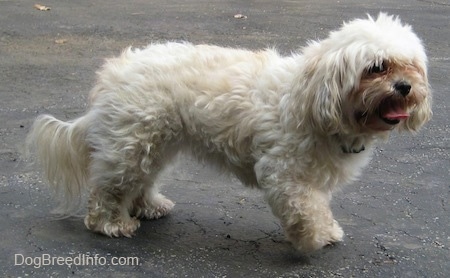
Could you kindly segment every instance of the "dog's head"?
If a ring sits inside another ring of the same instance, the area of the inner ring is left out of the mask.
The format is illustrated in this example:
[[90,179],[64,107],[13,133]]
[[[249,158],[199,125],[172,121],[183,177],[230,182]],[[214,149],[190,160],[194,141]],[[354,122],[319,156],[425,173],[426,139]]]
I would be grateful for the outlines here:
[[431,118],[431,96],[427,76],[427,58],[421,42],[409,25],[403,25],[398,18],[381,13],[378,18],[358,19],[345,24],[340,30],[331,33],[328,38],[320,42],[313,42],[304,49],[302,64],[304,68],[296,83],[298,95],[296,103],[305,113],[299,117],[299,122],[308,121],[309,125],[320,131],[328,134],[341,132],[376,133],[389,131],[394,129],[415,131]]

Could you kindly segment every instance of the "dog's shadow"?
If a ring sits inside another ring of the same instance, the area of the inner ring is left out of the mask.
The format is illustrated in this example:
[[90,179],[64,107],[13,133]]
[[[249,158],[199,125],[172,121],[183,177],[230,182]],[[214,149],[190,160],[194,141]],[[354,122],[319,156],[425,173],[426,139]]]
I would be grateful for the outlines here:
[[167,255],[180,257],[184,259],[206,261],[208,265],[221,265],[225,267],[235,266],[252,268],[256,265],[263,265],[269,268],[281,269],[292,266],[310,265],[310,258],[294,250],[290,243],[286,241],[279,226],[270,231],[261,230],[256,227],[241,225],[236,227],[221,220],[214,221],[210,219],[194,218],[186,218],[180,219],[179,215],[172,214],[156,221],[143,221],[136,235],[140,246],[145,249],[150,246],[154,250],[162,249],[168,250]]
[[[51,220],[34,226],[29,232],[28,241],[32,242],[43,250],[55,250],[55,255],[80,254],[97,254],[101,256],[139,257],[140,261],[164,267],[164,262],[174,265],[183,263],[187,261],[230,268],[236,267],[243,268],[253,268],[258,265],[273,269],[282,269],[310,265],[310,257],[296,252],[285,239],[280,230],[274,230],[267,233],[253,229],[249,226],[235,228],[230,225],[223,227],[217,227],[216,223],[201,223],[202,219],[184,218],[180,216],[170,215],[157,220],[146,220],[141,222],[141,226],[132,238],[110,238],[104,235],[91,232],[86,229],[81,218],[74,217],[55,221]],[[171,258],[169,262],[162,258]]]

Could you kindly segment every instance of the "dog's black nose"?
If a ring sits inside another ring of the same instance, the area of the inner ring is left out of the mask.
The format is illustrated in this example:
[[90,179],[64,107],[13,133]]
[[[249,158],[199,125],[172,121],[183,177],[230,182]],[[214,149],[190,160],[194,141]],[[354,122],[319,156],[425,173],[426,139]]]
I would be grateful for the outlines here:
[[410,93],[411,87],[411,85],[404,81],[400,81],[394,85],[395,90],[399,92],[401,95],[405,97],[406,96]]

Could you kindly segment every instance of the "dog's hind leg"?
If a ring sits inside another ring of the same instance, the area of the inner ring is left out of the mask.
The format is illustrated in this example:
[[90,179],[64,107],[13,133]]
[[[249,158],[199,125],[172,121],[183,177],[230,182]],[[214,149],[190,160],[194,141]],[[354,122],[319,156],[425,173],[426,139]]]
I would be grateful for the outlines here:
[[159,192],[159,186],[155,182],[159,174],[164,168],[178,153],[177,146],[169,146],[160,151],[162,151],[161,160],[159,161],[157,169],[151,169],[145,177],[144,183],[139,192],[135,197],[132,202],[130,210],[131,215],[136,217],[139,219],[158,219],[168,214],[174,208],[174,203]]
[[171,211],[174,206],[174,203],[159,192],[157,186],[153,184],[153,181],[149,181],[149,185],[141,189],[141,193],[134,199],[132,204],[131,215],[138,217],[136,218],[153,219],[157,219],[162,217],[166,215]]
[[177,151],[176,145],[181,127],[177,120],[169,117],[163,118],[165,112],[160,110],[159,119],[149,117],[148,121],[141,120],[129,125],[118,126],[97,117],[98,122],[90,131],[88,138],[93,149],[91,153],[90,180],[91,190],[88,205],[88,214],[85,219],[86,226],[91,230],[111,236],[131,236],[135,230],[139,227],[140,223],[137,217],[158,218],[168,213],[173,206],[172,202],[157,192],[157,188],[153,184],[154,180]]
[[128,210],[131,205],[133,197],[140,192],[142,179],[136,173],[132,174],[129,170],[121,171],[112,163],[94,157],[91,166],[91,170],[95,168],[95,173],[91,174],[91,183],[92,185],[88,202],[88,213],[85,219],[85,224],[88,229],[110,236],[122,236],[131,237],[140,224],[139,220],[134,217],[131,217]]
[[93,160],[91,164],[91,182],[93,185],[89,199],[88,207],[89,211],[85,219],[85,224],[90,229],[111,236],[125,236],[130,237],[140,224],[138,218],[156,219],[168,214],[170,210],[174,207],[174,203],[158,192],[158,188],[153,182],[172,156],[167,153],[162,160],[161,155],[154,154],[153,159],[148,160],[148,154],[140,154],[144,157],[140,158],[138,154],[128,156],[136,158],[134,164],[129,160],[125,163],[117,161],[113,162],[111,157],[107,160],[103,159],[104,155],[100,153],[93,153]]
[[[179,153],[181,144],[181,135],[177,133],[172,135],[167,134],[165,138],[173,138],[173,142],[169,143],[161,144],[153,148],[152,147],[151,156],[153,157],[153,161],[147,168],[145,177],[139,192],[135,195],[130,208],[131,215],[136,217],[139,219],[158,219],[168,214],[174,208],[174,203],[159,192],[159,186],[155,183],[159,175],[164,169]],[[175,130],[177,128],[172,128],[165,131],[167,132]]]

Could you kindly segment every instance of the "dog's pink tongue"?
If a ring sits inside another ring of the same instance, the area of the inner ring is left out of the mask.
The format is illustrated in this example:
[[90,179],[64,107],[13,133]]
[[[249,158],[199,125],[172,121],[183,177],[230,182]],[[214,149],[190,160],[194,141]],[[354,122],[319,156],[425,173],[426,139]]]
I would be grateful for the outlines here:
[[405,119],[409,117],[409,113],[404,110],[400,107],[390,107],[392,108],[385,112],[383,116],[383,117],[388,119],[399,120]]

